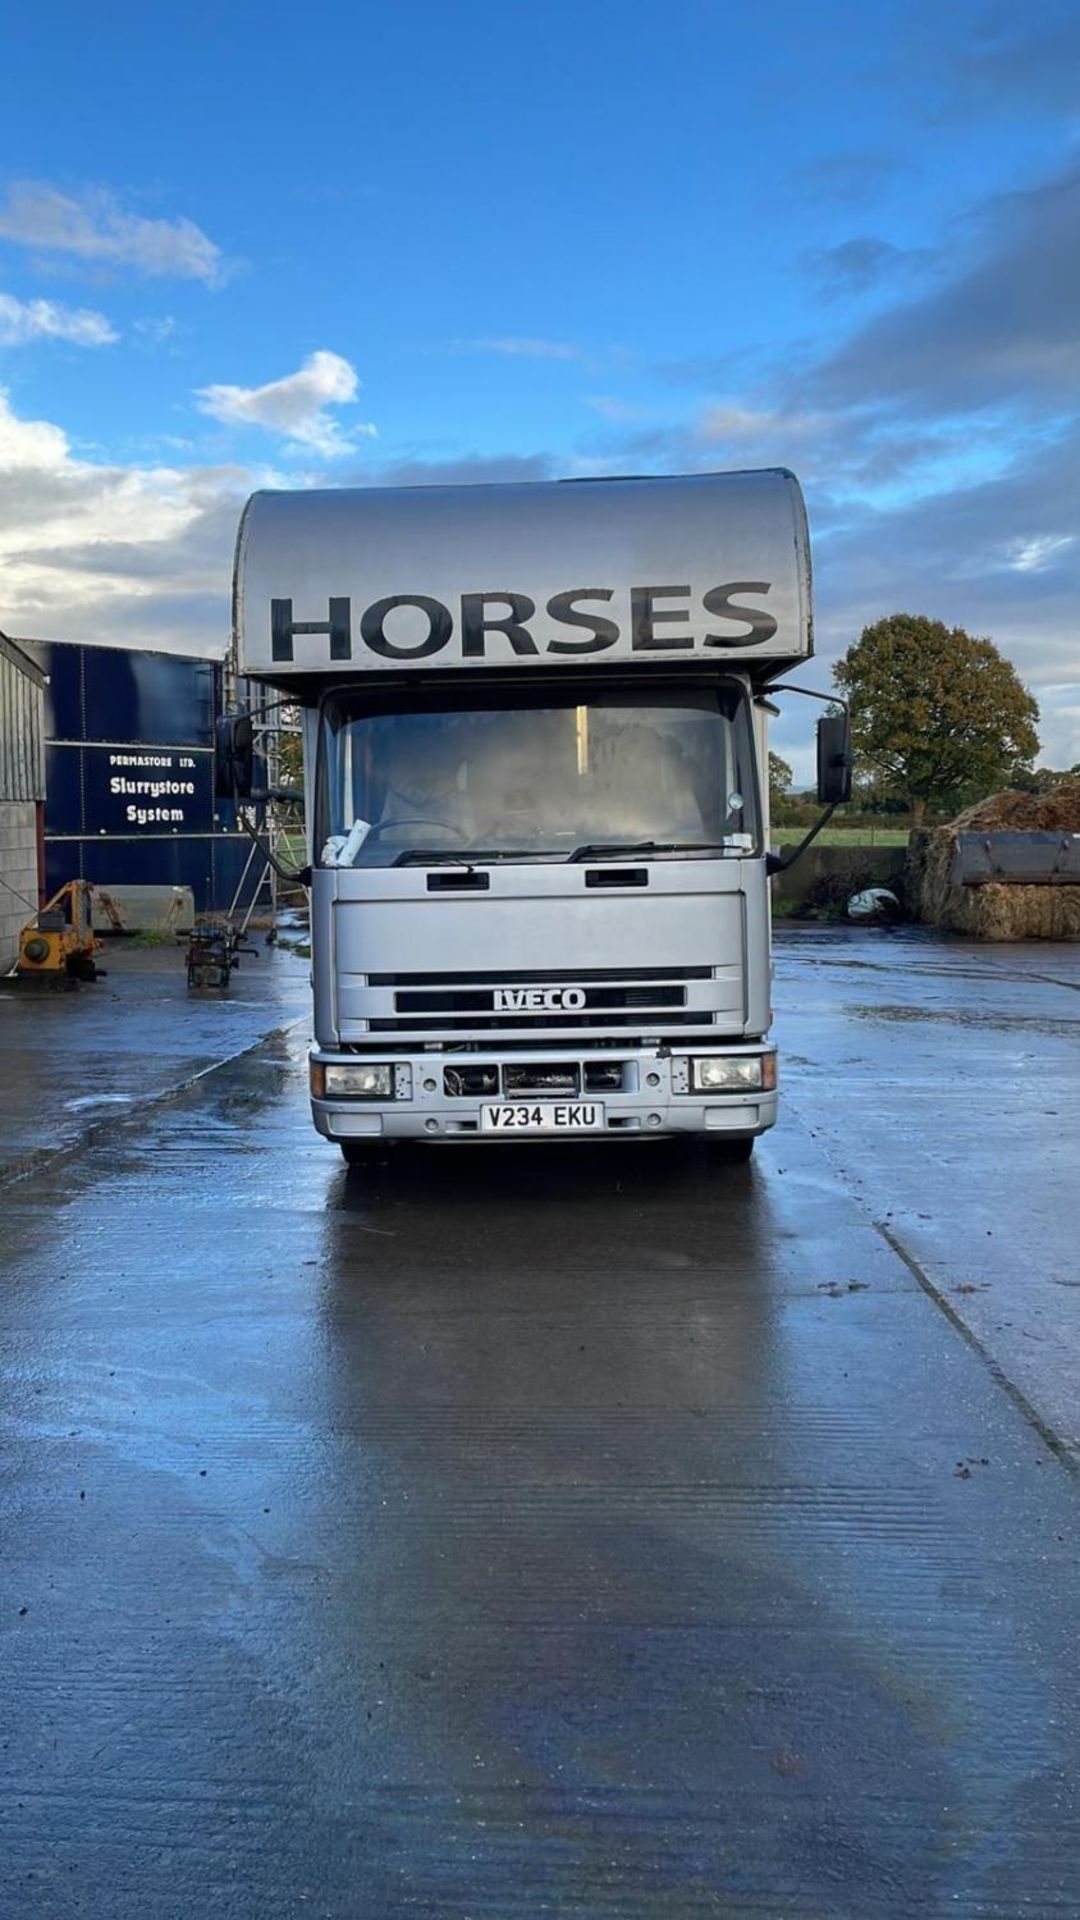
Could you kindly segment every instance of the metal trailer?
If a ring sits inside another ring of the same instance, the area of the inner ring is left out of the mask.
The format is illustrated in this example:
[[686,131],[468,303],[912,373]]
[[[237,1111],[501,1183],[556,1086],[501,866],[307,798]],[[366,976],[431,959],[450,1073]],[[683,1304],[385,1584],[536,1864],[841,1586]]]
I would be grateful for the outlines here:
[[[315,1025],[310,1079],[315,1126],[353,1161],[385,1138],[442,1141],[703,1136],[740,1159],[777,1116],[776,1061],[770,1029],[770,950],[767,722],[779,676],[812,655],[809,541],[800,487],[788,471],[480,487],[256,494],[239,528],[234,596],[237,669],[304,708]],[[851,785],[845,720],[818,723],[822,799],[837,802]]]

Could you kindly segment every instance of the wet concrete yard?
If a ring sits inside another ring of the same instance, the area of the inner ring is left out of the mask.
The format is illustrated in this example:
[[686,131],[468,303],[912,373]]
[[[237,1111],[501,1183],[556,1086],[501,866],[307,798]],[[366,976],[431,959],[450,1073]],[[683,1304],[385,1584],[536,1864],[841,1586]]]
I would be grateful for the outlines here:
[[811,934],[780,942],[776,985],[786,1066],[783,1121],[748,1167],[725,1172],[661,1147],[431,1150],[348,1176],[306,1117],[303,1030],[275,1036],[167,1101],[117,1116],[74,1149],[1,1189],[0,1358],[4,1423],[0,1587],[0,1840],[5,1914],[175,1920],[211,1915],[514,1920],[514,1916],[1073,1916],[1080,1908],[1076,1375],[1080,1290],[1072,1180],[1079,1126],[1080,954],[1074,949],[975,949],[901,936]]

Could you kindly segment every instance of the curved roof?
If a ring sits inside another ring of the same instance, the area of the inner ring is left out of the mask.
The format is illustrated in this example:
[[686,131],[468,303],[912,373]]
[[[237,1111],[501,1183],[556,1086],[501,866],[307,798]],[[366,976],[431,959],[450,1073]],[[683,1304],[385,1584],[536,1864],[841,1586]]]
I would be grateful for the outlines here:
[[238,669],[286,684],[297,677],[495,668],[676,664],[695,657],[706,663],[760,666],[764,677],[812,652],[809,545],[801,491],[793,474],[779,469],[754,472],[499,485],[257,493],[244,511],[237,548],[234,603]]

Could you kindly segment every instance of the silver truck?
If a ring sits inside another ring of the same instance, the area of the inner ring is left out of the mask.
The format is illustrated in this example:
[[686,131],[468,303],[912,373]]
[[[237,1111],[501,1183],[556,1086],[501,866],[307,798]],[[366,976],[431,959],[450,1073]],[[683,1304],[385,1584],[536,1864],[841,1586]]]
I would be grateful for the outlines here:
[[[303,710],[314,1005],[310,1082],[314,1124],[352,1163],[384,1140],[515,1141],[703,1136],[723,1158],[744,1158],[777,1116],[777,1055],[770,1041],[770,931],[767,724],[777,679],[812,654],[809,543],[801,492],[793,474],[777,471],[509,485],[256,493],[238,531],[234,600],[236,669]],[[819,792],[825,806],[847,797],[851,780],[845,716],[833,710],[818,723]],[[223,790],[244,799],[251,790],[250,732],[242,716],[225,723]]]

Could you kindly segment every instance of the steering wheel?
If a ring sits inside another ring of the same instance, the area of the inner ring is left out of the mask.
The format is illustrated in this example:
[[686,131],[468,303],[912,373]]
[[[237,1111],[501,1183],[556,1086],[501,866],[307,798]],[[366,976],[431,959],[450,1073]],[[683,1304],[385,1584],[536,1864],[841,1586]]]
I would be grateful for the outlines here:
[[369,839],[393,828],[421,825],[434,827],[453,833],[462,841],[467,841],[470,835],[466,829],[454,822],[423,817],[416,817],[391,820],[375,823],[371,826],[366,837]]

